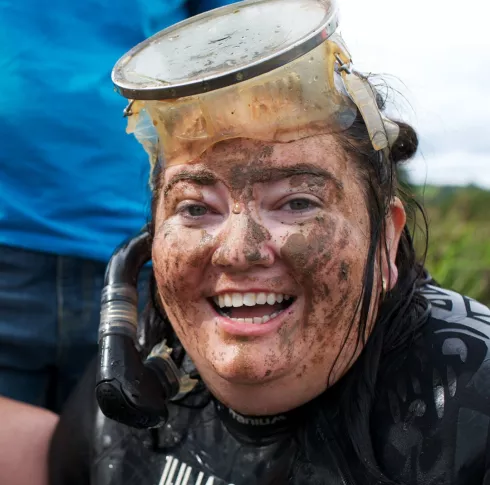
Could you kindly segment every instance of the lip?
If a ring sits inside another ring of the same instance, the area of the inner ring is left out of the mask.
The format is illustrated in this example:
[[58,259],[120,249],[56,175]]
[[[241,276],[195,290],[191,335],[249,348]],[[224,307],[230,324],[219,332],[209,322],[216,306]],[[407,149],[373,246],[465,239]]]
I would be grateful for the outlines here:
[[296,298],[294,302],[286,309],[281,312],[280,314],[266,322],[261,324],[239,323],[218,313],[210,303],[210,306],[215,315],[215,322],[219,328],[228,334],[237,336],[254,337],[259,337],[273,333],[279,329],[294,312],[295,307],[298,303],[298,298]]

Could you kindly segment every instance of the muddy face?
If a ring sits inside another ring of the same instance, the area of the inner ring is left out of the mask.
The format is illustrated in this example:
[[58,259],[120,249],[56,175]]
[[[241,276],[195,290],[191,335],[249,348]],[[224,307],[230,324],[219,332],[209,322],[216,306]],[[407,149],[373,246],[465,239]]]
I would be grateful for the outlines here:
[[195,164],[170,167],[163,177],[162,197],[157,206],[153,255],[155,273],[162,302],[176,332],[210,388],[218,398],[238,411],[250,414],[267,414],[290,409],[311,399],[323,391],[346,371],[354,351],[358,323],[357,306],[361,293],[363,271],[367,255],[369,239],[368,215],[354,163],[347,158],[331,136],[324,135],[285,144],[269,144],[242,139],[221,143],[206,152]]

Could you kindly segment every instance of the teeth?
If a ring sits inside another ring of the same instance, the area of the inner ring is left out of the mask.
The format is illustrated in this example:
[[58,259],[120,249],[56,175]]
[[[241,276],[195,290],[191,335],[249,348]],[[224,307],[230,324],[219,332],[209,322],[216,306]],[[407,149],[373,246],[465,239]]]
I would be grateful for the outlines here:
[[263,317],[245,318],[232,318],[228,316],[228,318],[238,323],[257,324],[262,324],[279,315],[280,312],[274,312],[273,314],[264,316]]
[[272,293],[269,293],[267,296],[267,302],[270,306],[271,305],[275,304],[276,300],[276,295]]
[[281,303],[285,300],[288,301],[292,298],[290,295],[270,293],[254,293],[250,292],[248,293],[228,293],[213,297],[214,302],[221,308],[230,307],[235,307],[247,306],[251,307],[257,305],[262,305],[266,304],[273,305],[276,303]]
[[[257,293],[250,292],[246,293],[227,293],[218,295],[213,297],[215,304],[221,308],[235,308],[244,306],[251,307],[257,305],[262,305],[267,304],[272,305],[293,299],[293,297],[289,295],[272,293]],[[258,324],[262,324],[279,315],[280,311],[260,317],[246,318],[231,318],[228,314],[227,317],[239,323]]]
[[245,293],[243,297],[243,304],[246,306],[255,306],[256,302],[256,295],[253,293]]
[[243,295],[239,293],[233,293],[232,296],[232,303],[233,307],[239,307],[243,306]]

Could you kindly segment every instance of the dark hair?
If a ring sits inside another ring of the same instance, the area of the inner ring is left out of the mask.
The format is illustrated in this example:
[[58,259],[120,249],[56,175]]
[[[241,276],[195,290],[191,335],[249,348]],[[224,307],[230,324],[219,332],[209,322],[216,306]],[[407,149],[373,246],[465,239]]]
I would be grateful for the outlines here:
[[[387,248],[383,246],[385,229],[385,217],[393,196],[399,196],[404,202],[408,218],[413,224],[412,234],[416,226],[416,212],[422,215],[426,247],[427,239],[427,225],[423,209],[399,182],[397,175],[399,165],[413,157],[418,147],[418,138],[413,128],[406,123],[398,122],[400,134],[393,146],[386,152],[374,150],[365,124],[359,113],[351,128],[337,135],[340,145],[357,163],[360,176],[364,186],[366,203],[369,211],[370,225],[370,244],[364,273],[363,292],[359,305],[360,319],[356,349],[363,348],[362,352],[342,381],[341,403],[338,407],[342,410],[341,420],[351,448],[366,471],[377,481],[387,484],[393,484],[382,472],[377,465],[370,435],[370,413],[372,408],[377,380],[385,358],[400,347],[409,344],[417,331],[427,318],[428,303],[416,290],[426,277],[424,271],[425,247],[421,259],[417,260],[408,221],[401,236],[396,259],[398,274],[397,283],[391,291],[382,295],[375,324],[368,339],[367,325],[375,279],[376,260]],[[149,352],[155,344],[166,338],[177,351],[177,360],[181,360],[185,353],[173,330],[158,301],[155,279],[151,276],[151,297],[144,321],[145,352]],[[162,173],[156,172],[152,208],[153,215],[160,196],[161,185],[160,180]],[[386,99],[377,93],[377,99],[380,110],[384,110]],[[154,235],[154,220],[149,223],[152,240]],[[352,320],[350,331],[356,323]]]
[[[410,125],[396,120],[401,132],[389,151],[374,151],[363,117],[358,115],[353,125],[338,137],[341,146],[357,162],[359,173],[363,182],[370,221],[370,245],[364,274],[363,291],[360,304],[360,315],[357,348],[363,347],[361,354],[349,371],[342,386],[339,407],[343,412],[339,416],[352,448],[359,461],[374,479],[384,484],[393,484],[378,467],[372,444],[370,428],[370,416],[380,369],[384,368],[383,361],[396,350],[410,343],[428,316],[428,303],[417,290],[428,279],[424,265],[427,248],[428,230],[425,214],[421,206],[399,180],[400,165],[414,156],[418,147],[418,136]],[[397,283],[391,291],[382,295],[375,323],[371,333],[367,339],[367,326],[375,277],[376,257],[388,252],[384,244],[385,218],[390,202],[395,195],[401,198],[407,212],[407,222],[401,236],[396,257],[398,273]],[[423,247],[421,257],[417,259],[412,237],[418,224],[417,214],[422,216]],[[383,111],[385,107],[385,99],[377,92],[378,108]],[[411,222],[412,230],[408,229]]]

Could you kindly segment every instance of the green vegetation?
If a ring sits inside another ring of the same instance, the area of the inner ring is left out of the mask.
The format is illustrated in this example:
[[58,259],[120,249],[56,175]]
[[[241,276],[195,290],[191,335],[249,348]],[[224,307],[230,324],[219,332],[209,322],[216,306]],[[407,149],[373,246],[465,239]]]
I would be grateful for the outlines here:
[[[428,186],[411,188],[417,200],[425,207],[429,225],[429,248],[426,262],[426,266],[433,276],[441,285],[474,298],[490,306],[490,192],[473,186],[461,187],[445,187]],[[415,240],[419,250],[423,245],[420,236]]]

